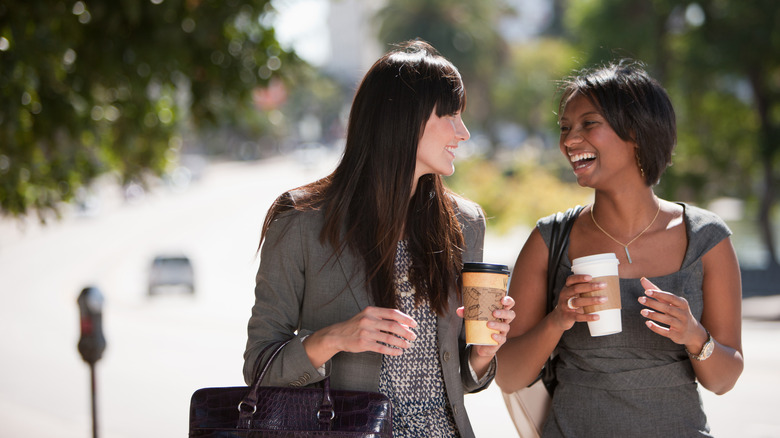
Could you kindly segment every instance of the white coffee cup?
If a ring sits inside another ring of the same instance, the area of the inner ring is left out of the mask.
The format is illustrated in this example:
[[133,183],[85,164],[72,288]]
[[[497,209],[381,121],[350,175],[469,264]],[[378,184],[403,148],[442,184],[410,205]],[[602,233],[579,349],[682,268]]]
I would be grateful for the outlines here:
[[619,261],[614,253],[605,253],[572,259],[572,270],[574,274],[583,275],[588,275],[592,277],[591,283],[602,282],[607,284],[606,289],[581,294],[582,297],[601,296],[607,295],[608,299],[606,303],[584,307],[585,313],[599,315],[599,321],[588,321],[589,330],[592,337],[614,334],[622,331],[621,310],[620,287],[618,269]]

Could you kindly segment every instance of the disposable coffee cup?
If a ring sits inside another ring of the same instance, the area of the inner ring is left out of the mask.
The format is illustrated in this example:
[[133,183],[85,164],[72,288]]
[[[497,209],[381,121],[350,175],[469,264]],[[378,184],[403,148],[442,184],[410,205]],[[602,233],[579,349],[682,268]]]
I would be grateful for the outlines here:
[[601,336],[622,332],[620,286],[619,282],[618,267],[619,261],[614,253],[604,253],[573,259],[572,264],[572,270],[574,274],[592,276],[591,283],[604,282],[608,286],[602,290],[581,294],[582,297],[602,296],[606,295],[608,299],[606,303],[584,307],[584,313],[589,314],[598,314],[600,318],[596,321],[588,321],[589,330],[592,337]]
[[502,309],[501,299],[506,295],[509,277],[509,268],[505,265],[482,263],[465,263],[462,272],[464,314],[467,344],[474,345],[495,345],[499,343],[492,338],[492,333],[499,333],[499,331],[487,328],[487,322],[497,320],[493,315],[494,310]]

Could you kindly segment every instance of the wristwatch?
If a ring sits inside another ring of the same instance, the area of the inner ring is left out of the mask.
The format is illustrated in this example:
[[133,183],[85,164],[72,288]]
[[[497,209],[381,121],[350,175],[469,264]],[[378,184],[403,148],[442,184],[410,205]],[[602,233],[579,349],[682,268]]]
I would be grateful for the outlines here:
[[710,357],[714,350],[715,344],[713,339],[709,331],[705,329],[708,337],[707,341],[704,344],[699,354],[695,355],[686,349],[686,351],[691,358],[699,361],[703,361]]

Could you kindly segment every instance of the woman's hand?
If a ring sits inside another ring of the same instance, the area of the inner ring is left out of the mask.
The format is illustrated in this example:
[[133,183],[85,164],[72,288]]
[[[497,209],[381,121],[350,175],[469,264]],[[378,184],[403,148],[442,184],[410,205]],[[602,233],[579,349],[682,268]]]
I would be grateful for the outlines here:
[[[477,377],[481,379],[487,371],[490,364],[500,347],[505,344],[510,326],[515,317],[515,313],[512,309],[516,303],[511,296],[504,296],[501,301],[503,308],[493,311],[493,315],[499,321],[489,321],[487,325],[490,329],[498,330],[500,333],[493,333],[491,336],[498,344],[494,346],[484,345],[472,345],[469,361]],[[464,307],[459,307],[456,313],[462,318],[464,315]]]
[[368,306],[358,314],[346,321],[329,326],[319,330],[306,338],[303,343],[305,349],[313,365],[319,367],[336,354],[342,351],[356,353],[369,351],[392,356],[400,356],[416,338],[416,334],[410,329],[418,327],[416,321],[407,315],[395,309],[383,308]]
[[592,296],[586,297],[581,294],[592,292],[596,292],[606,288],[606,283],[602,282],[591,283],[592,277],[589,275],[571,275],[566,280],[566,282],[559,295],[559,300],[552,313],[554,318],[559,328],[565,331],[569,329],[577,322],[595,321],[599,319],[599,316],[595,314],[585,314],[583,307],[590,306],[603,303],[607,301],[607,296]]
[[[503,308],[498,310],[493,310],[493,317],[498,319],[498,321],[490,321],[486,324],[488,328],[499,331],[499,333],[494,333],[490,336],[499,344],[494,346],[482,345],[475,345],[471,348],[479,356],[492,358],[501,346],[506,342],[510,324],[515,319],[515,313],[512,309],[516,303],[511,296],[504,296],[501,301]],[[456,313],[462,318],[464,315],[464,307],[459,307]]]
[[[706,331],[692,315],[689,304],[685,298],[661,290],[647,279],[643,277],[640,281],[645,290],[645,296],[639,297],[638,301],[649,308],[640,310],[641,315],[647,318],[646,324],[650,330],[673,341],[678,344],[685,345],[690,352],[698,353],[707,339]],[[668,325],[668,328],[658,324]]]

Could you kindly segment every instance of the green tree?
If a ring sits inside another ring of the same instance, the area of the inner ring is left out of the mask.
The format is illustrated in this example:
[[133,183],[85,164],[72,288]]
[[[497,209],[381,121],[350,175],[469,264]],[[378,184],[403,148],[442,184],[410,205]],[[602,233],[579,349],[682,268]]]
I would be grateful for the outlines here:
[[652,70],[652,74],[664,84],[670,56],[667,21],[675,6],[684,2],[680,0],[595,0],[593,1],[569,1],[565,13],[564,21],[569,35],[575,45],[582,50],[582,66],[591,66],[622,57],[638,59],[646,63]]
[[[686,8],[684,13],[687,18],[695,17],[695,25],[682,32],[679,50],[681,58],[689,68],[680,70],[679,75],[702,99],[692,100],[691,111],[704,108],[717,110],[717,118],[711,118],[706,132],[712,134],[701,140],[703,144],[720,141],[729,153],[719,158],[734,163],[729,170],[741,167],[743,177],[737,180],[727,172],[722,175],[758,200],[758,223],[772,266],[778,267],[778,256],[775,250],[772,217],[780,194],[776,189],[780,179],[780,104],[780,59],[775,54],[780,53],[780,2],[769,0],[757,0],[748,2],[707,0]],[[717,93],[722,98],[713,102],[713,93]]]
[[61,0],[46,2],[5,2],[0,5],[0,213],[17,216],[36,211],[42,220],[60,202],[72,199],[77,190],[105,171],[117,171],[124,182],[140,178],[148,171],[161,173],[175,156],[181,142],[178,132],[223,124],[252,109],[251,91],[279,73],[282,68],[299,63],[296,55],[281,50],[269,22],[269,0],[153,0],[149,1]]
[[[497,118],[503,121],[520,125],[527,131],[529,137],[545,138],[557,133],[556,92],[559,80],[570,73],[574,67],[575,52],[571,45],[564,40],[556,38],[541,37],[511,46],[505,67],[493,81],[491,92]],[[558,159],[556,134],[555,139],[556,159]]]

